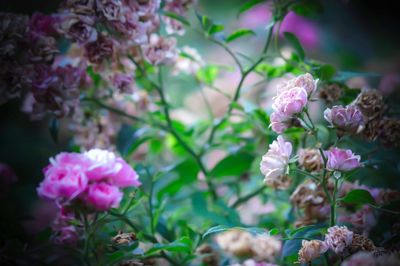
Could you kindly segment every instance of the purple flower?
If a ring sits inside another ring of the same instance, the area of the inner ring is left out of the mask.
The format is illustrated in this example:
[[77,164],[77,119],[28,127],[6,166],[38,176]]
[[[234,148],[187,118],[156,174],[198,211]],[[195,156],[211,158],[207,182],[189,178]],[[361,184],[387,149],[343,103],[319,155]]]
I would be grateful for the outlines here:
[[120,92],[125,93],[132,93],[134,89],[134,81],[132,77],[132,75],[120,73],[115,73],[111,78],[112,85],[120,91]]
[[355,155],[351,150],[340,149],[336,147],[334,147],[327,151],[325,151],[325,155],[327,158],[327,169],[333,171],[344,171],[342,172],[350,171],[357,168],[361,166],[360,159],[361,159],[359,155]]
[[165,64],[173,63],[177,57],[176,42],[176,38],[166,38],[156,35],[152,35],[150,39],[150,44],[143,46],[143,54],[147,61],[154,65]]
[[65,14],[60,14],[58,18],[59,20],[57,27],[59,33],[63,34],[66,38],[82,44],[95,41],[97,38],[97,32],[95,28],[95,18],[90,16],[83,15],[79,15],[74,13],[63,13]]
[[327,108],[324,112],[324,118],[330,123],[332,127],[335,127],[341,131],[345,132],[354,133],[359,133],[363,129],[365,125],[364,118],[361,112],[356,105],[349,105],[345,107],[341,106],[333,106],[331,109]]
[[34,13],[30,19],[29,24],[28,23],[30,32],[34,32],[35,34],[48,35],[55,35],[57,32],[55,26],[57,23],[57,17],[40,13]]
[[102,63],[105,59],[109,58],[113,55],[114,49],[114,41],[110,38],[103,36],[99,36],[96,41],[87,43],[85,46],[85,54],[89,61],[94,64],[98,64]]

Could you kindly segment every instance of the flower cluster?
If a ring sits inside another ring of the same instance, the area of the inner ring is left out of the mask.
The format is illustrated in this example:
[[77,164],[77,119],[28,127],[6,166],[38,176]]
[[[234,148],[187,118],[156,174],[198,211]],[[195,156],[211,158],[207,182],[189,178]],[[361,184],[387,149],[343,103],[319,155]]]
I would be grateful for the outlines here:
[[81,201],[86,205],[100,211],[118,207],[123,195],[119,188],[133,186],[137,187],[141,184],[135,171],[122,158],[118,157],[113,153],[105,150],[93,149],[84,153],[61,153],[50,160],[50,164],[44,169],[45,178],[38,188],[39,195],[46,198],[54,200],[63,205],[70,204],[75,200]]
[[272,107],[274,111],[271,115],[271,129],[277,133],[282,133],[286,129],[292,126],[296,120],[296,116],[302,112],[306,106],[310,97],[311,97],[317,86],[317,81],[309,74],[305,74],[290,80],[284,84],[278,87],[278,93],[274,100]]
[[329,108],[324,111],[324,115],[325,119],[329,122],[332,127],[336,127],[338,135],[342,135],[347,132],[353,134],[360,133],[364,128],[364,118],[361,112],[356,105],[350,105],[345,107],[341,106],[333,106],[330,110]]
[[292,147],[291,143],[284,140],[282,136],[278,136],[277,140],[272,143],[269,148],[268,152],[262,157],[260,164],[260,170],[264,177],[264,182],[268,185],[274,188],[279,189],[287,189],[291,182],[288,176],[288,167],[290,156],[292,152]]

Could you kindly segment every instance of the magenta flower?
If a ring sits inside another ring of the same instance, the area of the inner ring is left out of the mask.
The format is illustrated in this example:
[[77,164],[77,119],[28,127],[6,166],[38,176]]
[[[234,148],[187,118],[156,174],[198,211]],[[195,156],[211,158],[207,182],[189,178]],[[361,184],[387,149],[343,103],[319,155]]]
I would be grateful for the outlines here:
[[37,190],[39,195],[46,198],[58,200],[61,199],[69,201],[75,198],[86,189],[88,182],[87,175],[86,177],[87,162],[80,153],[61,153],[54,158],[50,159],[51,164],[44,169],[45,178]]
[[361,159],[359,155],[355,155],[351,150],[340,149],[335,147],[327,151],[325,151],[325,155],[327,158],[327,169],[333,171],[344,171],[344,172],[353,170],[361,166],[360,159]]
[[302,87],[294,87],[280,93],[275,99],[272,107],[275,111],[279,112],[285,116],[290,117],[296,114],[301,112],[306,105],[308,101],[308,95],[306,90]]
[[84,156],[91,162],[87,170],[87,176],[90,181],[97,181],[105,179],[113,175],[118,173],[123,167],[119,160],[117,162],[117,156],[112,152],[106,150],[98,149],[92,149],[89,151],[84,153]]
[[137,187],[141,185],[141,182],[139,181],[139,177],[135,170],[128,164],[123,160],[121,159],[116,160],[122,165],[122,168],[116,173],[112,175],[111,175],[110,179],[111,179],[113,184],[117,186],[122,188],[127,187]]
[[96,183],[88,187],[87,195],[84,200],[93,207],[97,210],[102,211],[118,207],[121,200],[124,194],[115,186],[105,183]]
[[359,133],[363,129],[365,125],[364,118],[361,112],[356,105],[350,105],[345,107],[341,106],[333,106],[331,109],[327,108],[324,112],[324,118],[330,123],[332,127],[335,127],[342,131],[353,133]]

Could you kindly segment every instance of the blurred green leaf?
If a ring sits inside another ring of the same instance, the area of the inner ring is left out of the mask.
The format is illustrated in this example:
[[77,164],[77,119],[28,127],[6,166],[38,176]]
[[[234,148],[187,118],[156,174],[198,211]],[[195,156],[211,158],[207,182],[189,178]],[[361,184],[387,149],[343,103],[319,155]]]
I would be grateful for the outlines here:
[[249,35],[256,35],[255,32],[249,29],[238,29],[232,33],[226,38],[226,42],[231,42],[239,38]]
[[209,30],[209,34],[213,35],[214,34],[220,32],[224,30],[224,25],[217,24],[213,24]]
[[297,15],[309,17],[320,13],[323,11],[323,6],[320,0],[299,0],[297,1],[296,1],[291,5],[289,9],[294,11]]
[[291,43],[291,44],[295,50],[297,54],[301,60],[304,60],[305,56],[305,53],[303,48],[300,42],[296,36],[293,33],[289,32],[284,32],[284,35],[287,41]]
[[266,229],[255,227],[247,227],[249,228],[244,227],[230,226],[223,225],[220,225],[209,228],[202,236],[202,240],[203,239],[213,234],[215,234],[230,230],[239,230],[248,232],[254,235],[261,234],[269,234],[269,233]]
[[197,77],[199,80],[207,85],[212,86],[214,82],[218,75],[219,71],[218,67],[213,65],[207,65],[199,70],[197,73]]
[[337,200],[348,204],[360,205],[367,204],[376,205],[376,203],[374,199],[371,195],[367,190],[359,189],[354,189],[348,193],[343,197]]
[[178,21],[187,26],[190,26],[190,22],[184,17],[175,13],[165,11],[164,10],[163,15]]
[[213,177],[235,176],[239,176],[249,170],[254,159],[254,156],[248,153],[239,152],[239,153],[229,155],[217,163],[217,165],[211,170],[210,175]]
[[248,10],[261,3],[265,2],[265,0],[252,0],[248,1],[239,8],[239,10],[238,15],[239,15]]
[[186,253],[190,253],[192,249],[192,241],[187,237],[183,237],[181,238],[176,240],[168,244],[156,244],[151,248],[145,252],[145,255],[148,256],[156,253],[160,251],[178,252]]
[[58,143],[59,124],[59,120],[55,118],[52,118],[49,123],[49,131],[52,138],[55,143]]
[[336,73],[336,68],[331,65],[324,65],[320,67],[317,72],[318,77],[323,81],[327,81],[332,79]]

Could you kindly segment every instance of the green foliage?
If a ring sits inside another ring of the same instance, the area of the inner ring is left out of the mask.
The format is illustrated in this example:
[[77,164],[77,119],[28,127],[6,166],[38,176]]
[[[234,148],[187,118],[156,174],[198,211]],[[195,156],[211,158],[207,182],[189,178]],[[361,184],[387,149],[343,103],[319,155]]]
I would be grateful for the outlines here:
[[351,191],[347,194],[347,195],[340,199],[338,200],[340,201],[347,204],[360,205],[368,204],[372,205],[376,205],[376,203],[374,199],[368,191],[361,189],[355,189]]
[[292,45],[300,59],[301,60],[303,61],[305,57],[305,53],[303,48],[300,42],[296,36],[293,33],[289,32],[284,32],[284,35],[287,41]]
[[217,165],[211,170],[210,175],[217,178],[228,176],[240,176],[246,172],[250,167],[254,159],[254,156],[248,153],[242,152],[229,155],[217,163]]
[[245,36],[252,35],[256,35],[255,32],[249,29],[239,29],[233,32],[226,38],[226,42],[228,42],[228,43],[243,37]]

